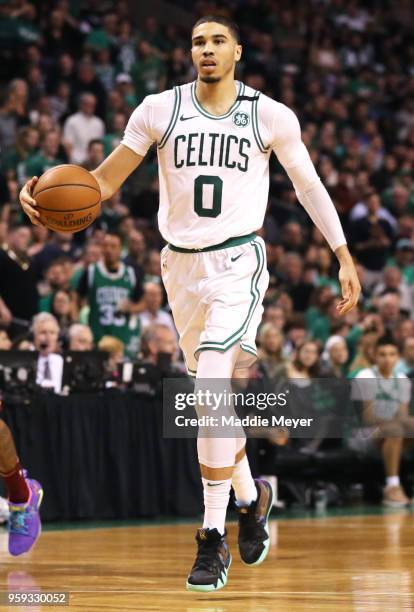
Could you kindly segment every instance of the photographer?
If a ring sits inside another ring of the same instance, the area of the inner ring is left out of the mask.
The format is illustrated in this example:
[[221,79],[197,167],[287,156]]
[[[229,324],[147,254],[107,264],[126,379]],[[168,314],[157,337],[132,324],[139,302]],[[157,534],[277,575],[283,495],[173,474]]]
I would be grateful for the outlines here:
[[55,317],[49,313],[40,313],[33,318],[33,331],[35,348],[39,353],[37,369],[36,383],[46,389],[50,389],[59,394],[62,386],[63,360],[62,356],[58,354],[59,325]]

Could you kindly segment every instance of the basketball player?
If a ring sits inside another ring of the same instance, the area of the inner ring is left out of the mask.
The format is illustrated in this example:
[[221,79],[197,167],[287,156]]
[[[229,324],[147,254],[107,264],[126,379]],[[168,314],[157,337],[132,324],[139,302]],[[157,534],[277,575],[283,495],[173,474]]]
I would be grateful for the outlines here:
[[[254,233],[262,226],[268,198],[270,154],[274,151],[293,182],[298,198],[335,252],[339,261],[342,298],[338,306],[340,314],[348,312],[358,301],[360,285],[335,208],[319,179],[301,138],[298,120],[291,109],[234,80],[235,67],[242,53],[237,26],[223,17],[202,17],[192,30],[192,57],[198,76],[196,81],[146,98],[131,116],[122,143],[93,173],[99,183],[104,200],[110,198],[139,164],[153,142],[157,143],[160,174],[159,228],[168,244],[161,253],[162,275],[188,369],[198,379],[231,379],[234,368],[247,367],[256,359],[255,335],[263,310],[261,303],[268,283],[264,241]],[[198,591],[214,591],[225,585],[231,560],[224,525],[230,489],[233,485],[239,512],[239,549],[242,560],[249,565],[259,565],[267,555],[269,544],[267,521],[272,504],[272,491],[269,483],[252,478],[245,450],[245,438],[198,437],[198,455],[203,483],[205,512],[203,527],[197,531],[198,554],[187,581],[187,589]],[[35,177],[22,189],[21,200],[24,210],[36,224],[38,217],[31,191],[36,182]]]
[[0,417],[0,476],[6,485],[10,513],[8,522],[9,540],[9,552],[16,556],[29,551],[32,547],[40,534],[41,528],[39,510],[43,495],[42,487],[36,480],[28,479],[26,471],[22,469],[16,451],[11,432],[5,422]]

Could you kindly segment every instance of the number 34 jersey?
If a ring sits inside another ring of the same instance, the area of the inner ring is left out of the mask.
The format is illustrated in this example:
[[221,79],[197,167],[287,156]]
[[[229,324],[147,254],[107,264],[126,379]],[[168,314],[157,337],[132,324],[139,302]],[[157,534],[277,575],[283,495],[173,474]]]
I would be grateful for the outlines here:
[[195,81],[146,98],[130,117],[122,143],[140,155],[145,155],[152,143],[157,143],[160,186],[160,202],[158,217],[160,231],[166,241],[183,248],[204,248],[224,241],[231,237],[245,235],[262,227],[268,199],[269,179],[269,158],[273,149],[285,169],[299,164],[307,152],[301,140],[299,124],[295,115],[290,109],[240,82],[236,82],[238,94],[233,106],[224,115],[216,116],[206,111],[197,99]]

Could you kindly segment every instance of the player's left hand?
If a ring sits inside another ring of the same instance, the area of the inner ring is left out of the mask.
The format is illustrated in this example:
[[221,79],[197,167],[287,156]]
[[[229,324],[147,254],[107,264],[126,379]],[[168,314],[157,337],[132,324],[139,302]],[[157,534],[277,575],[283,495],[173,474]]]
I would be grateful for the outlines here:
[[339,280],[341,285],[342,297],[337,307],[340,315],[343,316],[353,308],[355,307],[359,299],[361,291],[361,287],[355,266],[352,260],[350,260],[341,264],[339,274]]

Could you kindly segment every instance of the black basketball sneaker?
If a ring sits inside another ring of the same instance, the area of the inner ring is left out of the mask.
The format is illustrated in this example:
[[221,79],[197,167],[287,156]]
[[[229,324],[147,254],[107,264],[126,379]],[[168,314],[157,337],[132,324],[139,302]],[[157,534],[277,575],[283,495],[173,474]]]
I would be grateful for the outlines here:
[[257,499],[247,506],[236,507],[239,515],[239,533],[238,540],[240,555],[243,562],[249,565],[260,565],[264,560],[268,553],[270,543],[268,527],[268,519],[273,503],[273,491],[270,483],[264,480],[255,479],[255,484],[258,492]]
[[227,576],[232,558],[226,540],[227,531],[221,536],[216,528],[212,529],[201,528],[197,530],[196,538],[198,549],[196,559],[187,580],[187,590],[205,592],[218,590],[225,586],[227,582]]

